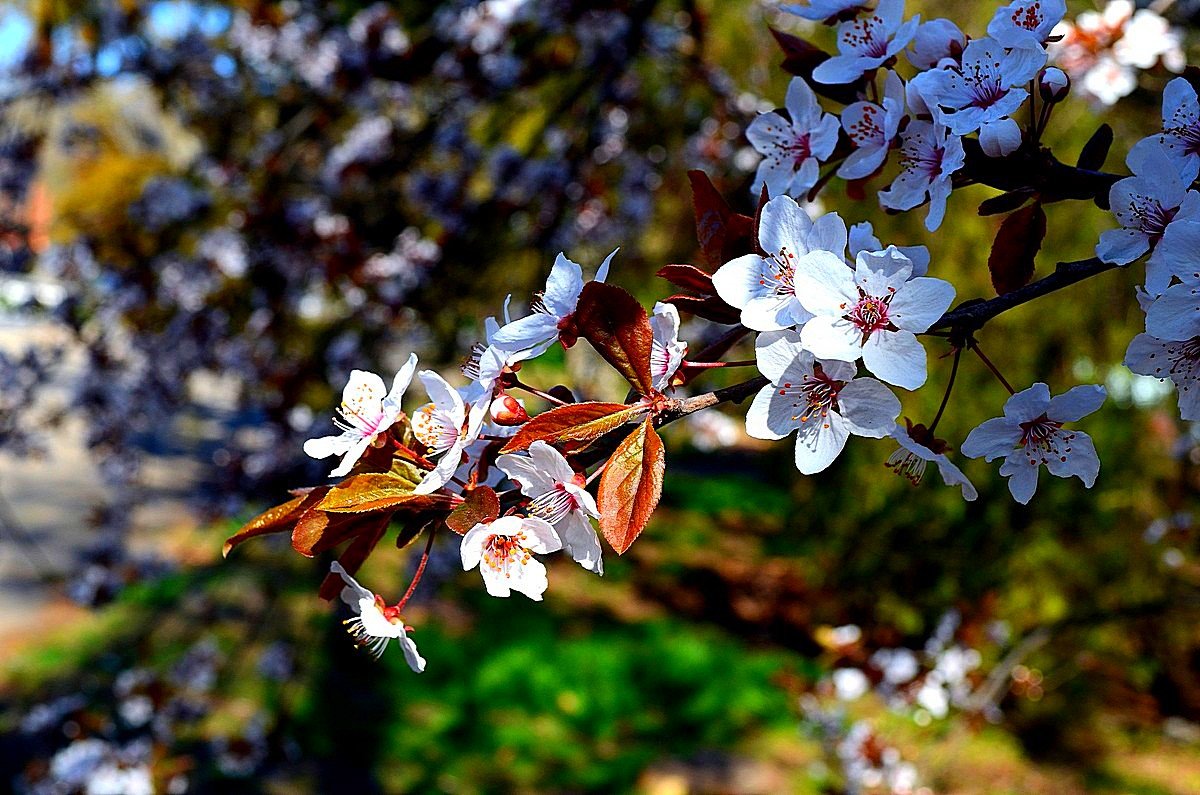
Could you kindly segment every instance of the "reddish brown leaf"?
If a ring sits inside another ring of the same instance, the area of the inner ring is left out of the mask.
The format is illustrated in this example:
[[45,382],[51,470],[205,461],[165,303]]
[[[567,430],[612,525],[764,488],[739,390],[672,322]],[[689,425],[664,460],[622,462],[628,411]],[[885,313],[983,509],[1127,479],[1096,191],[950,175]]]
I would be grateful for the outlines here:
[[736,324],[740,322],[741,312],[718,297],[712,296],[701,297],[684,295],[673,295],[662,300],[667,303],[675,305],[679,311],[689,313],[722,324]]
[[583,287],[574,315],[575,323],[583,337],[642,395],[653,394],[653,379],[651,375],[650,360],[653,341],[653,331],[646,311],[634,297],[620,287],[600,282],[590,282]]
[[714,295],[715,291],[712,280],[712,275],[690,264],[669,264],[659,269],[656,275],[683,289],[688,290],[704,295]]
[[600,515],[600,529],[612,548],[620,555],[627,550],[644,529],[660,498],[665,468],[665,455],[661,440],[653,427],[651,417],[647,419],[617,446],[608,462],[600,481],[597,498]]
[[[367,518],[372,524],[362,531],[337,559],[350,576],[356,574],[380,540],[388,527],[388,516],[373,515]],[[330,573],[324,579],[319,589],[320,598],[330,600],[336,597],[345,585],[340,576]]]
[[306,510],[320,500],[328,488],[320,487],[298,495],[292,500],[269,509],[248,522],[226,541],[222,549],[223,556],[227,556],[231,550],[249,538],[288,530]]
[[1046,216],[1040,202],[1035,202],[1006,216],[998,231],[988,261],[993,285],[1000,296],[1026,285],[1033,276],[1036,256],[1046,232]]
[[330,490],[317,506],[318,510],[334,513],[363,513],[402,508],[407,511],[415,512],[444,507],[448,510],[452,506],[449,495],[414,494],[414,489],[420,481],[419,475],[415,480],[390,473],[365,473],[348,478]]
[[508,453],[524,451],[535,441],[542,440],[552,444],[570,441],[591,441],[633,419],[646,410],[643,406],[598,402],[584,402],[559,407],[535,416],[510,439],[501,452]]
[[479,486],[464,493],[464,502],[448,515],[445,521],[450,528],[460,534],[464,534],[478,524],[494,521],[499,515],[500,507],[498,496],[494,490],[486,486]]
[[703,171],[695,170],[688,172],[693,194],[693,205],[698,239],[702,254],[711,267],[716,268],[736,257],[753,251],[753,221],[751,217],[734,212],[716,189]]
[[1036,191],[1032,189],[1020,189],[1001,194],[982,201],[978,208],[978,215],[983,216],[1005,213],[1017,209],[1035,195]]
[[771,32],[785,55],[782,68],[791,74],[802,77],[816,93],[823,95],[843,104],[849,104],[857,101],[859,92],[865,84],[865,76],[850,84],[828,85],[811,80],[813,70],[831,56],[808,42],[794,35],[779,31],[772,28]]

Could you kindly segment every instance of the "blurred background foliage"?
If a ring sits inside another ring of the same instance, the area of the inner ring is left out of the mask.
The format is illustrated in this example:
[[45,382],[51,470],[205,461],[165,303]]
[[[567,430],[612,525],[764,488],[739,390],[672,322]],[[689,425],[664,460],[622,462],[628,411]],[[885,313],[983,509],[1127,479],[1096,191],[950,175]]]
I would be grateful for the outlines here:
[[[755,113],[780,104],[787,84],[768,24],[832,45],[832,35],[757,3],[677,0],[422,2],[44,2],[0,9],[0,260],[9,312],[70,329],[83,362],[68,375],[65,406],[47,409],[38,388],[64,384],[53,350],[1,358],[0,441],[15,463],[53,440],[47,428],[68,413],[78,414],[113,495],[94,523],[116,583],[80,600],[113,602],[92,612],[50,611],[36,636],[6,641],[0,695],[0,780],[35,792],[83,789],[82,769],[147,770],[160,791],[479,791],[854,792],[842,737],[861,719],[876,738],[855,753],[883,769],[899,753],[931,792],[1200,792],[1200,561],[1194,520],[1200,433],[1179,419],[1169,389],[1118,364],[1141,321],[1133,298],[1136,270],[1115,271],[1005,314],[980,333],[981,346],[1015,385],[1106,383],[1111,399],[1087,424],[1104,464],[1095,489],[1045,478],[1031,507],[1016,506],[991,465],[966,462],[981,498],[969,504],[931,475],[916,489],[884,468],[890,443],[858,439],[826,474],[798,477],[788,444],[762,445],[740,434],[741,410],[669,429],[665,504],[644,537],[600,579],[554,564],[546,603],[491,599],[457,565],[453,543],[439,544],[411,616],[429,671],[415,677],[394,653],[377,663],[353,649],[330,609],[313,595],[328,561],[298,559],[284,543],[252,543],[223,563],[216,553],[236,521],[324,473],[300,454],[300,440],[320,430],[349,368],[392,369],[410,349],[451,371],[508,292],[519,302],[539,286],[559,249],[589,267],[619,244],[613,277],[648,303],[667,294],[652,273],[665,262],[698,262],[686,169],[705,169],[738,210],[749,212],[755,159],[741,133]],[[194,450],[206,467],[194,510],[212,522],[172,539],[154,576],[131,575],[121,538],[144,453],[214,395],[227,433],[219,444]],[[933,272],[955,283],[959,300],[992,295],[985,261],[999,220],[974,213],[987,188],[956,190],[944,228],[928,236],[918,214],[884,216],[872,194],[856,203],[836,181],[820,200],[851,222],[871,219],[884,242],[929,245]],[[839,702],[827,674],[892,648],[913,648],[928,670],[952,647],[978,659],[960,683],[987,700],[960,699],[945,718],[877,693]],[[1068,163],[1102,120],[1117,130],[1111,171],[1132,142],[1156,127],[1165,69],[1142,72],[1138,90],[1107,111],[1073,99],[1057,109],[1045,142]],[[1000,408],[1005,390],[968,356],[939,429],[952,445]],[[1095,206],[1053,205],[1039,269],[1087,256],[1110,219]],[[529,367],[527,381],[575,384],[589,398],[621,397],[580,347]],[[905,416],[928,423],[951,367],[943,341],[930,338],[930,386],[903,397]],[[381,548],[361,579],[384,593],[404,588],[413,560]],[[967,32],[982,33],[995,3],[909,3],[909,13],[951,15]],[[721,329],[685,323],[694,351]],[[1175,2],[1172,21],[1187,26],[1193,9]]]

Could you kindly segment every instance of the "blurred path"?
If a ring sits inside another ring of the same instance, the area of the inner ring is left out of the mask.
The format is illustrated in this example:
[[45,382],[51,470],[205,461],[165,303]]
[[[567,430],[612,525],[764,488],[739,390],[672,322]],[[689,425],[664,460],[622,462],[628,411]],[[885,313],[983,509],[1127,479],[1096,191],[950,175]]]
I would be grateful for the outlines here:
[[[73,417],[47,433],[47,456],[22,459],[0,451],[0,648],[4,638],[34,630],[44,622],[47,610],[56,615],[69,610],[61,578],[77,571],[81,553],[96,541],[96,532],[88,523],[89,514],[109,493],[83,444],[83,421]],[[130,547],[137,552],[162,552],[167,539],[195,526],[186,500],[202,476],[201,464],[187,455],[174,454],[179,445],[169,445],[170,455],[148,455],[141,471],[147,498],[134,512]],[[64,343],[70,338],[60,328],[0,315],[0,349],[17,354],[32,344]],[[61,382],[49,391],[48,401],[66,402],[71,379],[80,372],[81,352],[70,351],[60,371]],[[61,581],[57,584],[45,582],[45,575]]]

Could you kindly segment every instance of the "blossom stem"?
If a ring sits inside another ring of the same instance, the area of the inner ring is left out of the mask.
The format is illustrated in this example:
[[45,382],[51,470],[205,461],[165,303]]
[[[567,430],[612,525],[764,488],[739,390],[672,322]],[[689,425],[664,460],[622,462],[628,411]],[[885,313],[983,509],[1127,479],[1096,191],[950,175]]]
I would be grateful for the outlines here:
[[948,403],[953,386],[955,382],[958,370],[962,348],[956,347],[953,353],[953,360],[952,367],[943,398],[935,416],[928,428],[929,433],[932,435],[944,413]]
[[585,485],[589,485],[604,472],[609,462],[605,461],[593,472],[585,479]]
[[522,389],[546,401],[558,406],[568,405],[568,402],[546,392],[533,387],[517,380],[511,385],[515,388]]
[[436,534],[436,524],[429,529],[425,548],[413,578],[406,592],[397,604],[396,607],[398,611],[403,609],[412,596],[422,576],[428,562],[432,545]]
[[1014,389],[979,347],[977,342],[972,340],[970,344],[971,348],[985,365],[1008,391],[1011,394],[1016,394]]

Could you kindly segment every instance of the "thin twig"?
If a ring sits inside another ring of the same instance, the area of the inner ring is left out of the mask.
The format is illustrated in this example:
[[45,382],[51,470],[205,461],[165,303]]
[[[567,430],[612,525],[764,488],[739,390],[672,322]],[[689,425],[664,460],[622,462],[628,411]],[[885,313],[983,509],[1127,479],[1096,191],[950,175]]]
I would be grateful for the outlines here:
[[412,596],[419,582],[422,577],[429,558],[432,545],[436,534],[437,526],[435,523],[429,530],[425,549],[416,571],[408,589],[396,606],[397,610],[402,610]]

